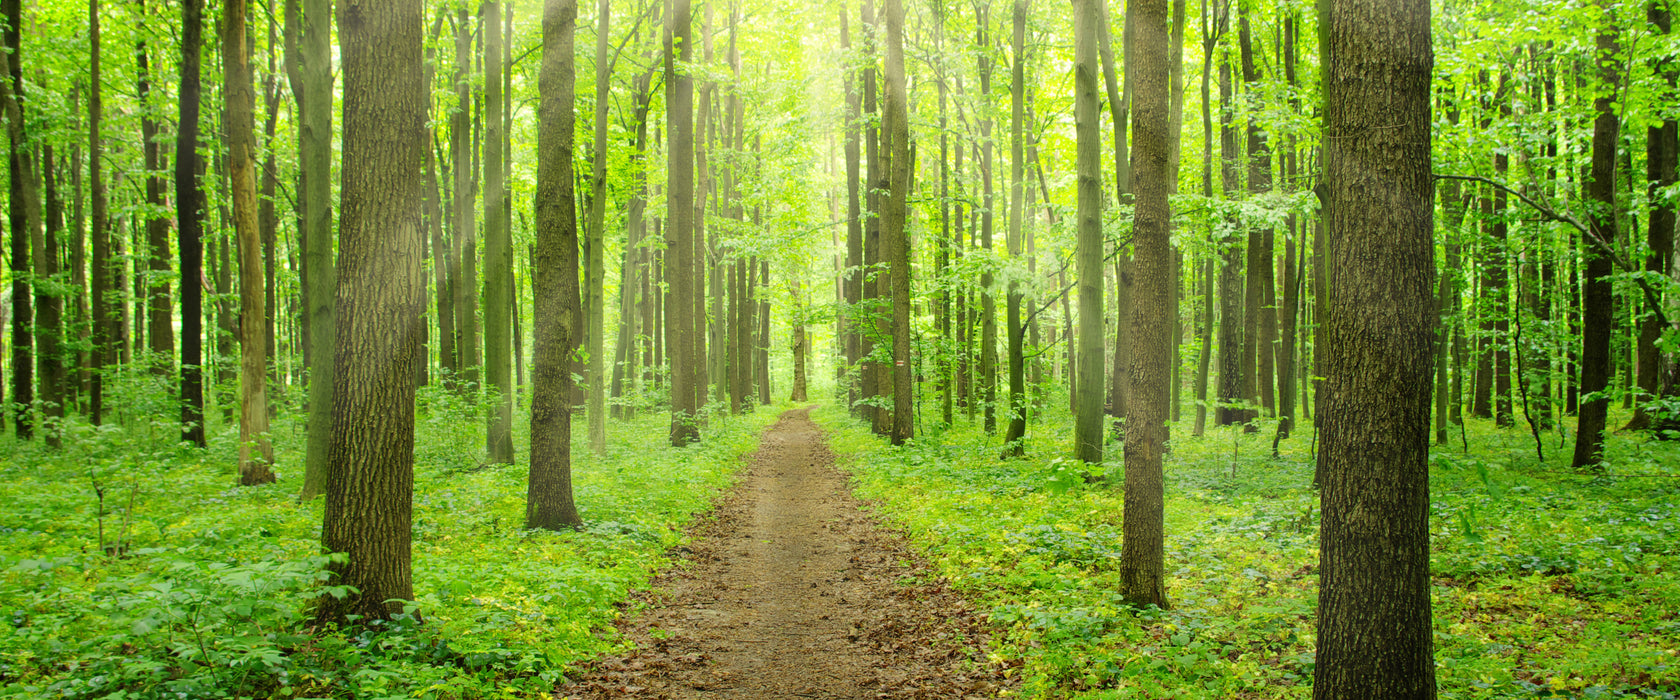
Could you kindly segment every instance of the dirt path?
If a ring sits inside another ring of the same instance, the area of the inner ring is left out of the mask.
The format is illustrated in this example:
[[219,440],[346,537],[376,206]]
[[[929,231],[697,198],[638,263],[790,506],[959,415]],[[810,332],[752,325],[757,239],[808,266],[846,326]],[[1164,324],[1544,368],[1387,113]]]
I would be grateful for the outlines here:
[[638,647],[626,656],[598,660],[580,677],[558,689],[559,698],[753,698],[948,698],[993,697],[1009,685],[998,665],[986,662],[984,622],[966,602],[932,575],[897,534],[883,529],[853,499],[820,430],[809,420],[807,409],[786,412],[767,433],[738,485],[710,518],[695,526],[693,543],[681,562],[655,579],[648,610],[621,623],[621,629]]

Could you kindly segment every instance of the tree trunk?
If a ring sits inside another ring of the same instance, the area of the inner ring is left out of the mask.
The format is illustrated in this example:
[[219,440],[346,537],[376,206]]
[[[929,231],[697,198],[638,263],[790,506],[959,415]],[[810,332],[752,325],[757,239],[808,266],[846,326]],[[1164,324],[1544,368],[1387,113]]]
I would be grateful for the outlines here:
[[1167,0],[1134,0],[1131,13],[1137,24],[1132,116],[1134,139],[1131,189],[1136,197],[1133,236],[1135,261],[1130,319],[1129,398],[1124,445],[1125,482],[1120,594],[1133,605],[1167,607],[1163,568],[1164,520],[1162,463],[1169,435],[1168,415],[1172,366],[1172,327],[1177,317],[1172,288],[1176,275],[1170,241],[1169,172],[1170,74],[1168,36],[1169,16]]
[[[983,193],[980,230],[981,234],[980,247],[988,253],[992,252],[994,208],[993,171],[992,107],[991,74],[993,67],[991,57],[993,50],[989,33],[989,6],[978,9],[978,23],[976,44],[980,86],[980,102],[985,116],[980,119],[981,151],[979,162]],[[993,271],[989,265],[982,270],[979,294],[981,330],[978,376],[983,404],[983,425],[987,435],[996,431],[996,378],[997,352]],[[1101,320],[1097,328],[1100,337]]]
[[1607,24],[1597,36],[1598,64],[1602,86],[1593,106],[1598,115],[1594,121],[1591,172],[1587,187],[1588,198],[1596,204],[1589,221],[1590,233],[1580,243],[1584,267],[1583,291],[1580,307],[1582,314],[1579,417],[1572,467],[1577,470],[1602,468],[1603,434],[1606,424],[1609,399],[1601,393],[1607,389],[1613,366],[1610,342],[1614,329],[1613,299],[1610,278],[1613,271],[1609,252],[1600,249],[1617,240],[1617,224],[1614,212],[1616,155],[1620,123],[1612,99],[1620,80],[1621,67],[1615,57],[1620,51],[1619,33],[1606,9],[1604,20]]
[[1315,698],[1432,699],[1435,695],[1430,605],[1428,463],[1431,353],[1434,336],[1430,83],[1432,72],[1429,4],[1421,0],[1333,0],[1327,31],[1325,134],[1329,134],[1324,160],[1325,214],[1334,248],[1334,293],[1326,323],[1326,395],[1335,397],[1332,405],[1320,404],[1323,515]]
[[[90,282],[91,309],[90,392],[89,420],[94,425],[101,425],[104,417],[104,373],[111,361],[113,346],[117,341],[116,327],[109,299],[112,283],[110,237],[105,184],[102,163],[104,156],[101,130],[103,109],[100,64],[99,0],[89,0],[90,14],[90,51],[89,126],[89,170],[91,213],[90,233],[92,254],[89,263],[93,278]],[[8,17],[18,0],[6,0]],[[8,28],[8,45],[18,46],[11,38],[13,30]],[[13,52],[12,61],[20,60],[20,53]],[[14,392],[13,402],[21,402],[21,397]],[[14,21],[8,26],[17,28],[18,22]]]
[[239,459],[240,483],[244,485],[268,484],[276,479],[272,471],[273,449],[268,439],[267,376],[266,314],[261,241],[257,223],[257,197],[255,172],[254,95],[246,35],[246,0],[233,0],[225,6],[220,30],[224,75],[224,121],[235,233],[238,242],[240,318],[239,322],[241,407]]
[[672,422],[669,439],[673,446],[684,446],[699,439],[699,364],[703,359],[695,354],[696,321],[691,300],[698,291],[694,286],[693,204],[694,200],[693,87],[689,72],[677,70],[677,64],[692,60],[691,6],[688,0],[673,0],[673,10],[668,18],[666,31],[665,70],[667,130],[667,220],[666,281],[671,302],[666,309],[671,373],[671,398]]
[[[1659,124],[1648,127],[1646,152],[1647,188],[1653,205],[1648,213],[1646,271],[1665,278],[1670,278],[1673,264],[1676,215],[1674,202],[1657,194],[1676,182],[1676,160],[1680,145],[1680,130],[1671,114]],[[1650,313],[1640,323],[1637,350],[1640,389],[1649,396],[1669,396],[1676,388],[1664,386],[1662,364],[1674,361],[1661,355],[1656,344],[1664,330],[1655,313]],[[1653,0],[1647,4],[1647,20],[1659,35],[1670,35],[1672,20],[1668,2]],[[1677,79],[1680,75],[1680,68],[1671,56],[1658,61],[1653,69],[1668,83],[1662,102],[1674,103]],[[1629,429],[1644,429],[1653,423],[1642,401],[1628,425]],[[1673,424],[1675,417],[1664,415],[1662,423]]]
[[[1023,258],[1024,160],[1025,139],[1023,134],[1026,54],[1024,41],[1028,0],[1014,0],[1012,18],[1011,123],[1010,197],[1007,248],[1012,261]],[[1025,328],[1022,317],[1023,292],[1019,281],[1012,275],[1007,285],[1006,306],[1008,345],[1009,418],[1003,442],[1005,457],[1019,457],[1025,454],[1024,441],[1027,423],[1027,398],[1025,390],[1024,355]]]
[[[309,400],[304,480],[299,496],[301,501],[311,500],[323,492],[333,427],[335,334],[334,308],[337,280],[333,251],[331,169],[332,97],[330,0],[301,0],[301,9],[298,83],[293,87],[299,103],[299,202],[302,230],[299,235],[303,245],[304,324]],[[442,256],[442,249],[434,245],[434,255]]]
[[[1247,354],[1243,247],[1235,234],[1228,233],[1219,243],[1222,259],[1219,289],[1220,301],[1219,347],[1220,353],[1218,404],[1215,415],[1215,425],[1248,424],[1254,417],[1253,410],[1239,405],[1252,399],[1253,375]],[[1240,152],[1237,137],[1230,57],[1227,50],[1221,61],[1219,82],[1221,110],[1220,117],[1220,156],[1221,190],[1223,198],[1230,199],[1238,192]]]
[[[0,89],[7,125],[9,147],[9,224],[11,228],[10,267],[12,274],[12,349],[11,402],[6,412],[13,418],[15,433],[20,440],[32,439],[34,426],[34,315],[31,300],[31,245],[41,228],[39,199],[32,147],[26,134],[21,59],[21,9],[19,0],[5,0],[0,6],[8,23],[3,35],[9,56],[0,60],[0,79],[7,84]],[[90,35],[98,37],[97,0],[90,0]],[[97,37],[92,40],[94,62],[93,74],[97,80]]]
[[1078,351],[1076,359],[1077,397],[1075,404],[1075,457],[1089,464],[1102,462],[1104,371],[1103,315],[1103,275],[1102,202],[1100,165],[1098,32],[1103,32],[1100,0],[1074,0],[1075,96],[1074,110],[1077,140],[1077,234],[1076,267],[1079,309]]
[[473,127],[471,116],[474,100],[470,87],[473,58],[471,49],[473,29],[468,10],[463,6],[456,14],[455,71],[455,105],[450,121],[451,164],[453,183],[451,200],[455,265],[453,289],[455,296],[453,303],[457,334],[457,374],[460,389],[470,394],[476,394],[480,364],[477,305],[473,296],[478,287],[476,270],[477,228],[474,202],[476,191]]
[[[909,140],[909,115],[904,60],[904,11],[901,0],[886,0],[884,11],[886,45],[884,78],[885,86],[884,124],[888,156],[890,160],[889,177],[890,186],[882,202],[882,233],[890,278],[893,349],[892,383],[893,391],[893,420],[890,442],[895,445],[902,445],[913,437],[914,414],[911,378],[910,281],[910,245],[906,212],[912,168],[912,156]],[[768,315],[766,306],[761,322],[767,325]],[[1027,0],[1016,0],[1020,9]],[[1015,372],[1020,372],[1017,360]]]
[[51,144],[42,144],[42,169],[45,193],[45,208],[42,234],[32,246],[32,255],[35,269],[40,277],[51,281],[51,285],[35,285],[37,315],[34,330],[39,370],[39,396],[41,400],[41,414],[45,424],[45,443],[54,450],[62,446],[62,420],[65,414],[66,391],[65,386],[63,328],[63,283],[59,246],[63,225],[63,204],[58,186],[57,164]]
[[164,195],[165,183],[157,123],[153,115],[156,108],[151,102],[151,91],[148,50],[143,25],[150,17],[142,0],[136,8],[143,26],[135,49],[137,93],[140,101],[142,148],[145,171],[145,194],[147,206],[145,221],[147,283],[146,297],[149,350],[153,353],[151,369],[162,377],[170,374],[175,350],[172,306],[168,278],[171,268],[168,258],[168,225]]
[[202,0],[183,0],[182,7],[180,81],[178,101],[178,121],[175,148],[175,191],[181,298],[181,384],[180,388],[182,440],[200,448],[206,447],[203,383],[203,221],[205,201],[201,187],[201,161],[197,151],[199,130],[202,23]]
[[504,201],[507,197],[505,175],[502,165],[506,140],[501,112],[503,107],[501,3],[489,0],[482,6],[483,20],[482,63],[485,73],[483,168],[486,184],[484,201],[485,261],[482,295],[484,358],[484,376],[492,402],[487,415],[486,446],[488,461],[497,464],[513,464],[512,420],[514,393],[512,370],[511,301],[513,293],[512,276],[513,250]]
[[316,616],[323,623],[345,623],[348,615],[362,615],[361,620],[386,619],[403,612],[404,601],[412,601],[411,554],[415,390],[409,370],[424,327],[425,292],[421,253],[426,86],[422,84],[422,3],[418,0],[389,0],[380,3],[340,4],[338,19],[343,81],[343,155],[336,320],[334,415],[323,524],[323,549],[348,555],[344,563],[331,565],[335,584],[355,587],[347,597],[322,596]]

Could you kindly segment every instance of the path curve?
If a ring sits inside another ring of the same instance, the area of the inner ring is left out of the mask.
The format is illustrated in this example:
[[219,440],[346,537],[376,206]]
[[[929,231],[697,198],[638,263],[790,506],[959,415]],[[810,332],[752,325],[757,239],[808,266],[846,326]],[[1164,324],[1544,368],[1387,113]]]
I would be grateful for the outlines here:
[[737,485],[710,516],[692,529],[692,542],[678,564],[655,578],[647,611],[620,622],[620,630],[637,645],[629,654],[597,660],[557,692],[560,698],[780,699],[805,698],[863,699],[870,698],[941,699],[994,697],[1012,685],[999,665],[986,661],[986,623],[967,601],[934,576],[897,533],[881,527],[852,495],[808,409],[787,410],[766,433]]

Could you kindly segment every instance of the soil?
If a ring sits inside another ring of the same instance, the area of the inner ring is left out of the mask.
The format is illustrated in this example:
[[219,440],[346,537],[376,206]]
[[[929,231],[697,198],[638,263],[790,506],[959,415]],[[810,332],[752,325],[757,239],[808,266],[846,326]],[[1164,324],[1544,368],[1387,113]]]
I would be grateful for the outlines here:
[[851,493],[820,431],[803,409],[788,411],[767,431],[738,484],[709,517],[695,525],[678,563],[658,576],[642,599],[648,607],[618,624],[634,648],[624,655],[596,660],[557,692],[557,697],[581,700],[630,697],[684,699],[880,698],[941,699],[995,697],[1012,687],[1004,666],[987,660],[987,624],[968,601],[930,571],[899,534],[882,526]]

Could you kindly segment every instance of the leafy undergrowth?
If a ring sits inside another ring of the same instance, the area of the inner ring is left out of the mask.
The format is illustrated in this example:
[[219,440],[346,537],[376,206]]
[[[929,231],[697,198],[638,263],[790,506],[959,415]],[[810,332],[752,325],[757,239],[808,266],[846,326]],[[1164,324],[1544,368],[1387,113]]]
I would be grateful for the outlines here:
[[[1066,416],[1054,416],[1035,426],[1028,459],[999,461],[996,441],[965,421],[900,448],[890,448],[832,405],[815,413],[863,495],[907,529],[944,575],[978,596],[1002,631],[994,653],[1021,662],[1025,695],[1054,698],[1309,698],[1314,663],[1318,513],[1312,479],[1310,427],[1283,441],[1281,458],[1269,457],[1273,423],[1254,435],[1223,428],[1193,439],[1177,427],[1166,470],[1166,567],[1171,610],[1131,608],[1117,597],[1123,486],[1118,445],[1109,445],[1110,461],[1093,472],[1070,460],[1071,435],[1054,432]],[[1441,698],[1674,698],[1680,689],[1680,446],[1621,434],[1610,441],[1606,476],[1570,473],[1556,433],[1547,437],[1548,463],[1538,463],[1528,435],[1471,423],[1467,455],[1458,436],[1433,454],[1431,476],[1436,660]]]
[[[731,481],[741,456],[755,447],[758,431],[778,413],[768,407],[745,419],[714,421],[703,443],[680,451],[664,448],[668,414],[609,424],[609,451],[601,458],[574,451],[574,489],[586,530],[556,534],[522,530],[527,466],[484,466],[482,411],[450,394],[427,389],[418,418],[413,564],[416,617],[370,630],[322,631],[311,628],[311,602],[330,590],[319,549],[321,500],[298,506],[303,425],[300,415],[283,414],[276,424],[278,485],[237,488],[234,467],[235,430],[218,434],[207,452],[162,445],[173,428],[130,422],[100,429],[71,423],[62,452],[4,439],[0,445],[0,644],[0,698],[422,697],[427,698],[546,697],[569,664],[621,645],[610,625],[631,588],[643,585],[683,536],[681,527]],[[516,441],[523,460],[526,421],[516,417]]]

